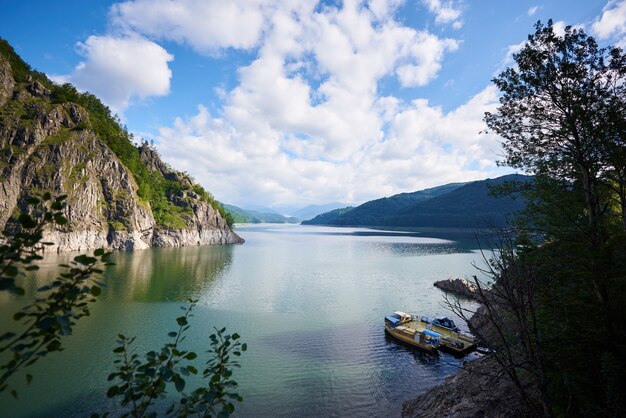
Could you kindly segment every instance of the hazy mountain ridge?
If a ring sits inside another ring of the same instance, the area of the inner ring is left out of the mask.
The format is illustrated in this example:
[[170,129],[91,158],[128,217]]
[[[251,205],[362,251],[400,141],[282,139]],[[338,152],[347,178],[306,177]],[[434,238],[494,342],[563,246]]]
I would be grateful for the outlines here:
[[354,208],[345,208],[323,214],[303,223],[311,225],[358,226],[437,227],[484,228],[504,225],[513,213],[524,208],[525,204],[521,197],[508,196],[498,197],[492,196],[490,187],[509,181],[530,181],[531,177],[513,174],[492,179],[463,183],[453,183],[411,193],[404,193],[371,201]]
[[235,223],[300,223],[299,219],[292,217],[287,217],[276,213],[264,212],[241,208],[234,205],[224,204],[224,208],[231,216]]

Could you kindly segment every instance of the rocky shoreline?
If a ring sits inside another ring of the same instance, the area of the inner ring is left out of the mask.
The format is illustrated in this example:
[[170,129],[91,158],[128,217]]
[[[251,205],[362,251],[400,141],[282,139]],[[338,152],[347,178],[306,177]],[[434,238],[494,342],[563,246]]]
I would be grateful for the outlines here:
[[442,384],[431,389],[414,399],[405,401],[402,408],[402,418],[434,418],[438,417],[473,418],[490,418],[523,417],[531,416],[525,407],[514,386],[505,376],[494,374],[499,366],[491,356],[485,356],[467,363],[455,374],[446,378]]
[[[527,417],[532,416],[515,387],[504,373],[498,372],[500,368],[493,356],[485,355],[470,362],[464,362],[463,366],[454,374],[446,378],[443,383],[433,388],[413,399],[403,402],[402,411],[402,418],[433,418],[437,417],[460,418],[490,418]],[[478,289],[475,284],[465,279],[447,279],[436,282],[435,286],[443,290],[477,300]],[[482,319],[483,306],[481,305],[469,321],[469,325],[476,334],[484,335],[490,335],[489,324]]]

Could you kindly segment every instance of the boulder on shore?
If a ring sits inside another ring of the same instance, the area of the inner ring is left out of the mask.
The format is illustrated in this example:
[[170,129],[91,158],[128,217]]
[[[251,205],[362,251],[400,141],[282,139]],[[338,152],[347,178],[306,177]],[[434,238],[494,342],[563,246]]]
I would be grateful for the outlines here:
[[402,414],[403,418],[467,417],[484,418],[525,417],[532,416],[526,407],[511,381],[501,374],[494,373],[498,368],[494,359],[490,357],[484,357],[466,364],[455,374],[449,377],[440,385],[433,388],[416,398],[403,403]]
[[477,285],[464,278],[458,278],[456,279],[447,279],[438,281],[434,283],[434,286],[444,291],[449,292],[455,293],[473,299],[478,299],[479,289]]

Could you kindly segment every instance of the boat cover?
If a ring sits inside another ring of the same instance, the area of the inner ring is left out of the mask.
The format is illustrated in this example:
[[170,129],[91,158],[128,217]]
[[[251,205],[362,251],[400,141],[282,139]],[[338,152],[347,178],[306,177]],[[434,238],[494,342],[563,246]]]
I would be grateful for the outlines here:
[[398,318],[392,316],[389,316],[385,317],[385,319],[393,324],[394,326],[398,324],[401,320],[402,319]]
[[427,335],[432,337],[437,338],[441,337],[442,335],[438,333],[427,329],[422,332]]

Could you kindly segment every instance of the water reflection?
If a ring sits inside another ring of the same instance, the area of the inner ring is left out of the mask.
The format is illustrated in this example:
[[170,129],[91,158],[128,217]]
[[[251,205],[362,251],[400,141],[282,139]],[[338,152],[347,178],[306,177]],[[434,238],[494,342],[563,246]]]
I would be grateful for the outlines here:
[[365,242],[361,243],[365,251],[374,252],[392,256],[423,256],[445,254],[469,253],[472,252],[468,249],[461,248],[453,243],[446,242],[436,243],[420,243],[398,242]]
[[[105,287],[100,300],[148,302],[177,301],[186,302],[188,297],[201,294],[221,275],[231,267],[233,255],[232,246],[212,246],[208,247],[160,248],[141,251],[117,252],[112,255],[111,261],[116,264],[105,269],[104,278]],[[58,265],[69,263],[79,253],[64,253],[46,256],[40,264],[40,270],[23,281],[27,299],[34,297],[37,288],[55,279],[64,269]]]
[[191,295],[198,295],[220,275],[229,268],[232,262],[232,246],[213,246],[211,247],[162,248],[144,251],[117,253],[112,260],[115,264],[106,271],[107,282],[111,285],[105,290],[105,297],[117,300],[128,299],[139,302],[184,301]]

